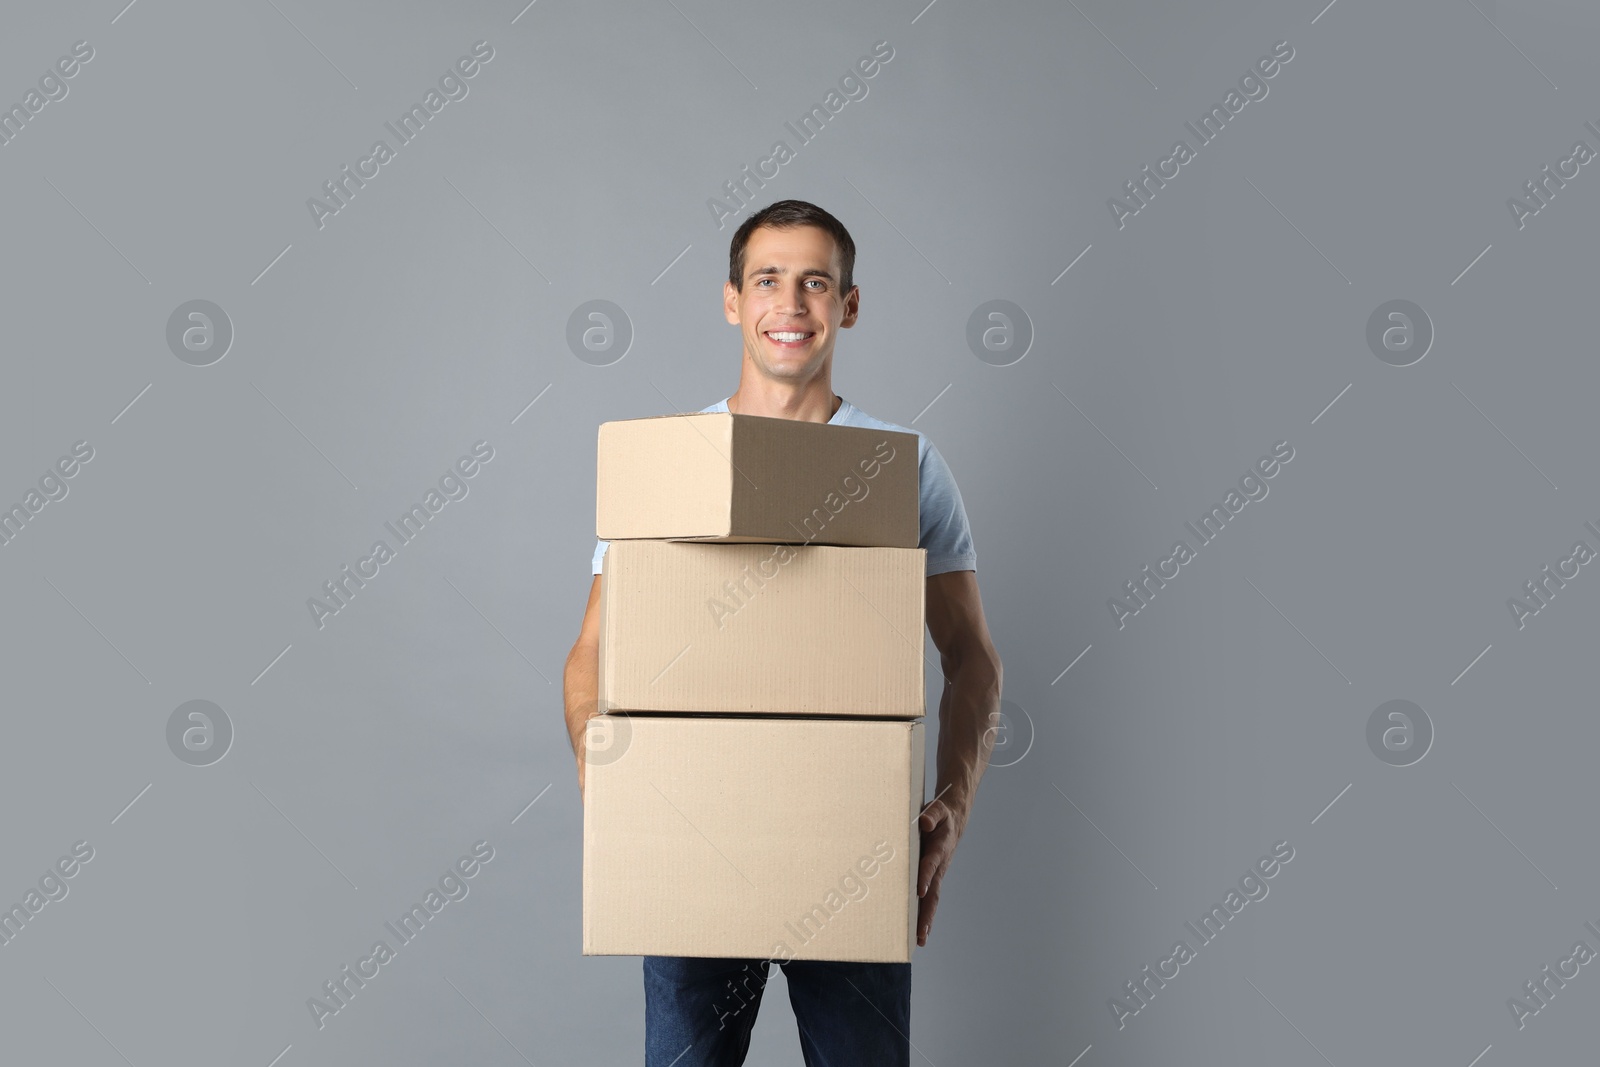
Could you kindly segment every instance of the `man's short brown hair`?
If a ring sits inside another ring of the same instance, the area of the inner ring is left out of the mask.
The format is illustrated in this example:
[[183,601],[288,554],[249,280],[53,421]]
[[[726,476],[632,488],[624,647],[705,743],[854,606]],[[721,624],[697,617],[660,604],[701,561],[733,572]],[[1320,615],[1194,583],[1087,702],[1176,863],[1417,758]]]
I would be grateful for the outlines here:
[[855,245],[848,231],[838,219],[820,207],[805,201],[790,199],[776,202],[753,214],[742,223],[732,237],[729,254],[729,280],[736,290],[742,292],[745,252],[750,235],[757,227],[764,226],[777,229],[787,229],[807,225],[821,229],[832,237],[839,253],[841,271],[840,294],[848,294],[853,284],[853,271],[855,256]]

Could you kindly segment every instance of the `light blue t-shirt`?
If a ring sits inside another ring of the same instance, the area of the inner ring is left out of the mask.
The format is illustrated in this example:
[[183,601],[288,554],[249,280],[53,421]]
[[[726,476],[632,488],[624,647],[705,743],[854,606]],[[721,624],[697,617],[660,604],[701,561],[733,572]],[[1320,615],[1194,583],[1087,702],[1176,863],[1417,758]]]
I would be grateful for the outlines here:
[[[829,421],[829,425],[847,425],[917,434],[918,441],[919,499],[919,547],[926,550],[926,572],[928,576],[951,571],[975,570],[976,555],[968,519],[957,484],[946,462],[933,444],[921,432],[883,421],[867,414],[841,397],[840,406]],[[593,574],[599,575],[608,541],[598,540],[593,558]],[[728,411],[726,399],[700,410],[707,413]]]

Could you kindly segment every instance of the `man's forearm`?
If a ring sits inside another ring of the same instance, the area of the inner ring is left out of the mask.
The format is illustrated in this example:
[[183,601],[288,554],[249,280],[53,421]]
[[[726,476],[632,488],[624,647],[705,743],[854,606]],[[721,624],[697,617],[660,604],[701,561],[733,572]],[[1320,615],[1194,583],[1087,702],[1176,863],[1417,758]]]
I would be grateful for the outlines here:
[[583,746],[588,720],[598,709],[598,650],[580,644],[574,648],[567,658],[564,673],[564,712],[571,745],[578,764],[580,788],[583,780],[582,765]]
[[939,704],[939,734],[936,761],[937,778],[934,796],[964,813],[970,808],[993,747],[993,729],[999,709],[1002,675],[998,664],[992,665],[980,659],[969,659],[956,666],[946,677]]

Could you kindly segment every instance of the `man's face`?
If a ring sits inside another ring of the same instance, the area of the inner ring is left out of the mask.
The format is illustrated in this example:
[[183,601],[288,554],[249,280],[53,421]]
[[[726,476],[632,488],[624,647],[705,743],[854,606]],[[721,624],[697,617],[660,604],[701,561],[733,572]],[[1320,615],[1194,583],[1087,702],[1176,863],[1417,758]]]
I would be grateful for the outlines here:
[[725,281],[725,314],[728,322],[740,325],[746,357],[765,378],[805,383],[830,368],[837,329],[852,327],[858,314],[859,290],[853,285],[847,294],[839,291],[841,268],[835,242],[825,231],[809,225],[782,229],[760,226],[750,234],[745,250],[742,292]]

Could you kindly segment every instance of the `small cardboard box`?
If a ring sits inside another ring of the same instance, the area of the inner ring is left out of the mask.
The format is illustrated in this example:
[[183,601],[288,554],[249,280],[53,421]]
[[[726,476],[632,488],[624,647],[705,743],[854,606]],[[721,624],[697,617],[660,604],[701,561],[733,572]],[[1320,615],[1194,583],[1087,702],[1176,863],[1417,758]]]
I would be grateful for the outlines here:
[[919,540],[919,499],[918,440],[916,434],[731,413],[695,413],[606,422],[599,427],[596,533],[602,540],[659,539],[916,548]]
[[591,720],[585,773],[582,936],[585,955],[657,955],[888,962],[911,960],[918,904],[914,882],[920,856],[919,814],[924,784],[924,734],[922,721],[809,719],[765,717],[600,715]]
[[710,544],[648,540],[612,541],[604,557],[600,600],[599,711],[918,717],[925,712],[924,650],[926,550],[769,544]]

